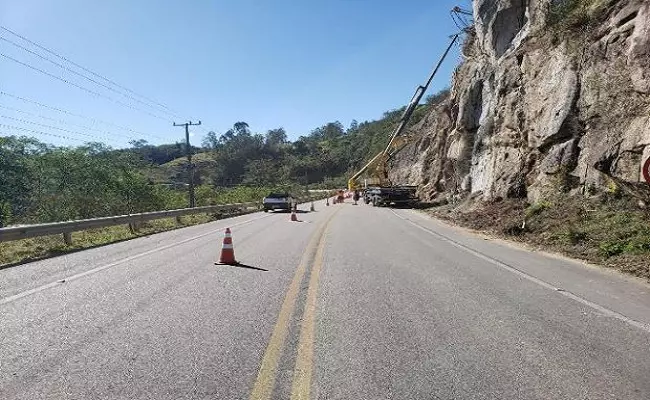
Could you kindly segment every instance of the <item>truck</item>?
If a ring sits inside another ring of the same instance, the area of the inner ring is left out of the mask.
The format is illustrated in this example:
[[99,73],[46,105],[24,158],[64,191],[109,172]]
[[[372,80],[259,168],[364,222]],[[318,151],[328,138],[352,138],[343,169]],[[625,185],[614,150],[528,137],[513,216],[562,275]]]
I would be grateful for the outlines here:
[[[417,194],[417,186],[411,185],[397,184],[391,181],[388,176],[388,165],[391,159],[408,144],[413,141],[414,135],[405,132],[406,127],[419,103],[450,50],[461,34],[452,35],[450,43],[425,83],[417,87],[415,92],[400,118],[398,125],[393,132],[385,149],[376,155],[348,180],[348,190],[355,192],[363,190],[363,198],[365,203],[375,206],[415,206],[419,201]],[[360,180],[363,175],[368,175],[362,188]]]
[[273,192],[268,195],[264,197],[262,202],[264,212],[267,212],[271,210],[285,210],[290,211],[296,202],[290,194],[285,192],[281,193]]
[[363,193],[363,199],[365,204],[371,204],[375,206],[415,207],[418,203],[419,199],[416,194],[417,190],[417,186],[412,186],[402,185],[400,186],[383,187],[379,186],[370,186],[365,189]]

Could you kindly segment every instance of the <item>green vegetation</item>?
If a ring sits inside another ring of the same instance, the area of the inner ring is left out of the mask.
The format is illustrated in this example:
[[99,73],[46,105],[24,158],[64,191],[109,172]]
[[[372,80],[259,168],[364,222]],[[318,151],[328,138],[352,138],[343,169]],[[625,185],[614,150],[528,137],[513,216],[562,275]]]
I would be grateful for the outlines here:
[[276,185],[271,188],[262,186],[238,186],[230,188],[219,188],[206,184],[196,187],[196,196],[197,206],[202,206],[222,204],[229,204],[245,202],[261,201],[263,197],[267,195],[272,191],[288,192],[296,196],[300,196],[305,195],[304,189],[296,185]]
[[[0,138],[0,226],[22,223],[35,223],[88,218],[187,207],[187,165],[182,144],[152,146],[143,141],[132,142],[132,148],[115,150],[99,143],[90,143],[76,148],[51,146],[31,138],[11,136]],[[343,186],[346,176],[374,153],[380,151],[398,120],[402,109],[386,113],[381,120],[359,124],[354,121],[346,130],[340,122],[329,123],[291,142],[282,128],[270,130],[263,135],[252,133],[246,123],[239,122],[221,136],[211,131],[205,138],[202,149],[194,148],[195,180],[197,184],[197,205],[206,205],[259,200],[272,189],[284,189],[298,196],[307,185],[315,187]],[[419,109],[415,121],[424,115],[424,106]]]
[[597,243],[599,251],[601,256],[608,258],[621,254],[637,254],[650,253],[650,225],[647,220],[641,219],[637,213],[611,210],[605,209],[595,213],[594,216],[586,220],[583,227],[585,236],[585,240],[590,239]]
[[562,197],[550,203],[548,207],[531,218],[528,224],[528,235],[539,235],[543,242],[572,255],[576,254],[591,261],[617,265],[624,259],[626,264],[634,265],[637,258],[640,267],[644,263],[646,268],[639,268],[645,276],[650,277],[650,272],[647,267],[650,256],[650,216],[647,211],[638,209],[632,200],[626,199],[618,193],[605,192],[594,199]]
[[27,261],[70,252],[143,236],[197,224],[209,222],[215,220],[215,216],[207,214],[194,215],[181,217],[180,223],[173,218],[160,219],[143,223],[136,233],[131,232],[127,225],[87,230],[73,233],[73,245],[69,246],[65,245],[60,235],[46,236],[8,242],[0,242],[0,265]]
[[[131,141],[131,148],[113,149],[100,143],[90,143],[77,147],[56,147],[25,136],[0,137],[0,226],[71,220],[188,207],[187,189],[188,173],[185,144],[152,145],[143,140]],[[293,141],[289,141],[283,128],[272,129],[263,134],[253,133],[246,122],[236,122],[230,130],[220,135],[211,131],[203,140],[202,147],[192,147],[195,176],[197,206],[258,201],[271,191],[286,191],[300,197],[307,188],[329,188],[345,186],[347,176],[385,146],[402,113],[404,108],[384,113],[380,120],[358,123],[354,120],[347,129],[339,122],[330,122]],[[134,237],[125,226],[75,233],[74,247],[65,246],[60,236],[38,238],[0,244],[0,263],[15,262],[20,259],[39,257]],[[449,93],[445,90],[428,98],[427,103],[416,110],[411,123],[416,124],[424,115],[428,107],[445,99]],[[177,222],[162,220],[147,223],[138,234],[145,234],[178,227]],[[186,223],[198,223],[209,217],[184,217]]]
[[[626,197],[617,190],[605,189],[589,199],[578,196],[560,195],[552,200],[544,200],[528,206],[523,200],[510,199],[482,205],[476,210],[468,212],[450,207],[441,207],[430,210],[436,215],[474,229],[490,231],[495,234],[535,245],[541,249],[560,252],[567,255],[622,270],[641,277],[650,278],[650,211],[638,208],[634,200]],[[527,222],[522,226],[523,219]]]
[[129,153],[116,152],[99,143],[92,143],[76,148],[66,148],[49,146],[31,138],[13,137],[0,137],[0,226],[19,223],[34,223],[78,219],[185,207],[187,203],[185,194],[162,185],[154,185],[140,170],[142,162]]
[[557,34],[588,30],[596,26],[598,22],[598,18],[602,11],[611,1],[607,0],[553,0],[550,5],[547,23]]
[[[197,165],[199,182],[217,187],[235,185],[284,185],[321,186],[326,183],[339,187],[345,186],[345,176],[349,176],[373,155],[382,150],[396,125],[403,110],[395,110],[384,114],[383,118],[377,121],[358,123],[354,120],[347,129],[338,121],[328,123],[291,142],[287,138],[286,132],[281,128],[269,130],[264,134],[253,134],[245,122],[236,123],[232,129],[221,135],[210,133],[203,142],[203,152]],[[182,159],[167,164],[162,168],[171,168],[168,174],[173,180],[183,176],[183,169],[186,164]],[[427,106],[421,106],[416,112],[413,123],[417,123],[424,115]]]
[[525,218],[528,219],[534,217],[534,216],[539,214],[543,211],[548,208],[552,205],[550,202],[546,201],[542,201],[535,203],[526,208],[525,213]]

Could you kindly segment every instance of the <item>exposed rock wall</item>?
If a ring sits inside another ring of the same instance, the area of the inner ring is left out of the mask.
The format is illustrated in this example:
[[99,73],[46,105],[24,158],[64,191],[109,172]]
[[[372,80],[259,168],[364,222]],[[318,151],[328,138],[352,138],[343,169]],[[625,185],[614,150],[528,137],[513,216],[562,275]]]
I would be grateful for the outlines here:
[[393,182],[419,184],[422,197],[478,195],[485,200],[510,197],[526,197],[532,202],[562,190],[576,193],[587,193],[606,184],[605,175],[636,195],[648,198],[650,192],[641,175],[641,164],[650,154],[650,0],[591,0],[584,11],[593,18],[589,30],[577,25],[561,28],[549,25],[550,6],[563,0],[475,0],[473,5],[475,20],[474,33],[467,37],[462,49],[463,61],[454,74],[450,98],[443,104],[437,106],[414,128],[420,138],[400,152],[390,169]]

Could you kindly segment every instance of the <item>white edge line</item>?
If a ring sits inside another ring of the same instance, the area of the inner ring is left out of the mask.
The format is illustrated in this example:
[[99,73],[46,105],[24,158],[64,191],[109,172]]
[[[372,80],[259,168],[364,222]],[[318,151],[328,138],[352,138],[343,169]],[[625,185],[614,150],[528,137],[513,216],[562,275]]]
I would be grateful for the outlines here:
[[395,216],[440,239],[481,259],[519,276],[538,285],[551,290],[584,305],[596,310],[605,315],[619,320],[644,331],[650,334],[650,325],[644,323],[630,318],[624,315],[583,298],[570,292],[556,287],[551,284],[497,260],[481,253],[453,240],[446,236],[424,227],[403,216],[391,210]]
[[[0,299],[0,305],[7,304],[28,296],[53,287],[58,286],[63,282],[67,282],[81,278],[121,264],[153,253],[171,248],[218,232],[225,228],[219,228],[200,235],[195,236],[172,244],[160,247],[122,259],[84,272],[67,277],[59,279],[56,281],[31,289],[21,292],[17,294]],[[260,217],[230,225],[230,227],[239,226],[259,220],[268,217],[268,214]]]

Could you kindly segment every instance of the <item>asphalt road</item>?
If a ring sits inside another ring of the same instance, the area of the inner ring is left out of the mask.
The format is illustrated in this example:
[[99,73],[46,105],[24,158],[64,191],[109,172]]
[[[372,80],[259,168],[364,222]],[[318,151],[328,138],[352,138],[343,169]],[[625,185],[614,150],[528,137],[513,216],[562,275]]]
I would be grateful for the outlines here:
[[[320,201],[315,213],[299,213],[300,222],[289,222],[289,214],[254,214],[159,234],[0,270],[0,399],[514,399],[650,399],[650,286],[636,280],[554,256],[531,252],[431,220],[416,212],[347,204],[326,207]],[[224,228],[231,226],[238,267],[213,265],[218,260]]]

